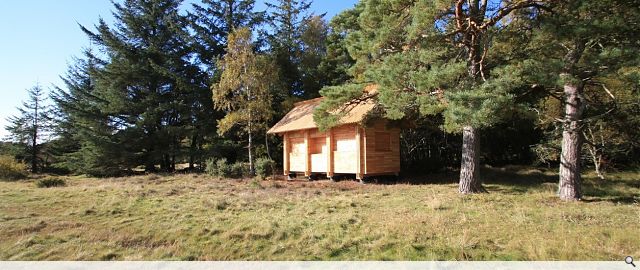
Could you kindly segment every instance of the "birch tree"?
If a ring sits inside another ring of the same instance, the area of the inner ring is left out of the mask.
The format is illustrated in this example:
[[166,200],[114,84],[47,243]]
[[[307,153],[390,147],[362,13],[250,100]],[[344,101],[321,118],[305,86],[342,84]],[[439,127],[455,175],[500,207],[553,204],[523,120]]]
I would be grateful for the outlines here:
[[[254,51],[254,47],[251,30],[247,28],[240,28],[229,35],[227,53],[218,63],[218,67],[222,72],[220,81],[211,87],[213,94],[213,102],[216,109],[226,111],[226,116],[218,122],[218,132],[221,136],[228,132],[238,130],[241,134],[246,136],[249,164],[249,168],[252,174],[254,173],[253,139],[256,134],[265,130],[273,114],[271,107],[271,98],[270,89],[277,78],[277,71],[273,64],[264,55],[259,55]],[[236,126],[240,129],[232,129]]]

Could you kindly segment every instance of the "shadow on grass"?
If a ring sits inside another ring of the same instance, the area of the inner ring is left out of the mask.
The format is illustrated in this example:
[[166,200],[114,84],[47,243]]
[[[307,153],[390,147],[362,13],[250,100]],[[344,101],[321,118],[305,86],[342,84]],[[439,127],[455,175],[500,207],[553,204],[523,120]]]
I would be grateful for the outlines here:
[[605,201],[620,204],[632,204],[640,202],[640,179],[632,177],[630,178],[608,179],[603,180],[598,178],[590,177],[586,177],[583,180],[583,192],[584,196],[583,201],[588,202],[600,202]]
[[[495,168],[481,168],[481,174],[485,184],[494,184],[503,185],[511,187],[520,187],[525,188],[538,186],[544,183],[556,182],[558,176],[545,174],[541,171],[535,169],[531,169]],[[457,184],[459,180],[459,172],[455,171],[448,171],[430,174],[419,174],[405,175],[400,177],[388,176],[377,176],[367,179],[367,183],[387,185],[400,184],[419,185],[442,184]]]
[[[556,189],[559,175],[553,171],[543,171],[535,168],[514,166],[502,168],[494,168],[488,167],[482,168],[481,173],[486,188],[490,193],[512,194],[516,195],[538,190]],[[616,175],[604,180],[587,175],[583,177],[583,202],[609,202],[623,204],[632,204],[640,202],[640,173],[626,173],[624,174]],[[421,185],[454,185],[458,183],[459,177],[458,172],[454,171],[443,172],[425,175],[407,175],[400,177],[373,177],[366,180],[367,184],[391,185],[398,184]]]

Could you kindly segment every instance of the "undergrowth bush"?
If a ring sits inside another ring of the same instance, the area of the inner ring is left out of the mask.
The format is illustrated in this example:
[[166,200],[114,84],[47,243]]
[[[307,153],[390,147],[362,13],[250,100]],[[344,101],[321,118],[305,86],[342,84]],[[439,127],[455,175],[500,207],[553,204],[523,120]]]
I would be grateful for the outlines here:
[[250,173],[248,165],[244,163],[238,162],[237,162],[231,165],[231,172],[229,176],[227,177],[236,178],[242,178],[248,176],[249,176]]
[[9,156],[2,155],[0,158],[0,180],[15,180],[22,179],[27,177],[27,169],[25,164],[14,159],[13,157]]
[[273,174],[273,169],[275,165],[275,161],[272,160],[268,158],[260,158],[256,160],[255,165],[255,171],[257,176],[261,178],[264,178],[268,176]]
[[46,188],[57,187],[66,186],[66,181],[62,179],[58,178],[47,178],[39,180],[36,184],[38,188]]
[[241,178],[246,176],[250,173],[247,165],[241,162],[237,162],[233,164],[229,164],[226,158],[222,158],[220,159],[210,159],[206,161],[206,165],[205,172],[209,175],[222,178]]

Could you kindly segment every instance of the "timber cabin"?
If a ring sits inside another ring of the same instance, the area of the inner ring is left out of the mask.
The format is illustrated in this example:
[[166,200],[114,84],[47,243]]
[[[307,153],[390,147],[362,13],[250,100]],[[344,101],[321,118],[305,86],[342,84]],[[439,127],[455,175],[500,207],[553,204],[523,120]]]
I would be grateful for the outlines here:
[[[371,119],[370,115],[377,105],[373,99],[351,102],[342,109],[344,113],[340,120],[338,125],[325,132],[320,132],[313,119],[313,112],[323,99],[317,98],[296,103],[294,108],[281,120],[267,132],[271,134],[277,134],[283,137],[283,171],[285,176],[303,174],[309,178],[322,174],[333,180],[334,175],[354,174],[359,181],[368,176],[383,175],[398,175],[400,171],[400,128],[388,128],[385,120],[378,118]],[[377,86],[368,86],[362,94],[371,96],[377,94]]]

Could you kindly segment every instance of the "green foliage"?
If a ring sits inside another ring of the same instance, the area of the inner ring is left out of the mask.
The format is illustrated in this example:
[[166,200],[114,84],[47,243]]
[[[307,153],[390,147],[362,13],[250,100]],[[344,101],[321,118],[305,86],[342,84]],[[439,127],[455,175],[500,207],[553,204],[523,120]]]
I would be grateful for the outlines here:
[[263,23],[265,19],[265,12],[254,12],[255,0],[201,0],[200,4],[195,3],[191,5],[192,9],[187,16],[190,28],[195,32],[194,39],[193,49],[198,55],[198,60],[207,66],[207,70],[211,73],[216,71],[216,60],[224,54],[228,36],[233,30],[245,27],[250,29],[254,29],[259,25]]
[[226,177],[234,178],[239,179],[237,178],[242,178],[250,176],[251,173],[248,164],[240,162],[236,162],[236,163],[230,165],[230,174]]
[[300,39],[302,43],[302,54],[300,58],[301,85],[304,90],[304,94],[305,98],[314,98],[319,96],[318,92],[321,88],[329,83],[331,74],[321,68],[320,66],[327,54],[327,39],[329,26],[322,16],[314,15],[307,19],[302,26],[302,30]]
[[273,115],[271,89],[276,82],[277,69],[269,59],[254,52],[253,40],[251,30],[247,28],[240,28],[229,35],[229,43],[225,57],[218,62],[218,68],[223,71],[219,82],[211,87],[213,94],[213,103],[215,108],[226,112],[225,117],[218,121],[218,134],[222,136],[237,126],[241,134],[246,136],[250,170],[253,163],[253,140],[254,134],[262,134],[267,127]]
[[229,170],[226,158],[217,159],[211,158],[206,160],[205,165],[205,171],[208,175],[218,177],[224,177],[224,175],[228,175],[230,170]]
[[[498,42],[491,44],[497,47],[509,47],[512,60],[508,62],[502,54],[494,54],[490,48],[479,46],[488,52],[480,66],[485,68],[483,74],[469,72],[471,64],[475,60],[458,57],[466,53],[465,43],[458,41],[460,46],[453,45],[449,37],[454,29],[453,18],[443,18],[442,8],[451,8],[450,1],[430,1],[418,2],[407,0],[403,1],[363,1],[357,26],[353,26],[346,38],[350,55],[357,61],[350,74],[360,81],[373,82],[379,85],[379,102],[384,108],[388,119],[402,119],[418,113],[422,116],[430,116],[443,113],[446,121],[443,127],[450,132],[460,132],[463,126],[473,126],[477,128],[486,128],[502,121],[501,117],[510,115],[509,111],[519,108],[514,104],[513,91],[524,84],[521,78],[522,68],[515,59],[517,55],[517,47]],[[496,31],[500,28],[501,34],[510,33],[510,27],[516,28],[516,23],[500,25],[486,30],[502,42]],[[336,95],[327,95],[326,103],[331,103]],[[349,91],[344,91],[343,98],[352,98]],[[492,19],[489,15],[481,20]],[[513,19],[517,21],[518,16],[514,14]]]
[[281,84],[283,88],[281,92],[274,95],[277,101],[282,102],[287,98],[292,96],[303,97],[310,97],[305,91],[302,80],[303,76],[301,69],[301,58],[303,55],[303,46],[302,37],[304,30],[304,25],[310,18],[308,11],[312,2],[306,0],[276,0],[273,2],[266,2],[267,7],[270,11],[267,16],[272,30],[268,37],[268,42],[270,53],[278,69]]
[[263,157],[256,160],[255,168],[256,174],[259,177],[264,179],[268,176],[272,175],[274,172],[275,165],[276,165],[274,161],[268,158]]
[[539,125],[544,131],[544,139],[534,147],[543,163],[559,164],[560,139],[561,133],[565,127],[559,120],[568,116],[564,114],[563,102],[564,97],[556,94],[562,93],[564,85],[575,85],[585,101],[585,107],[581,118],[578,132],[582,134],[586,142],[582,154],[582,159],[604,169],[620,166],[629,165],[631,160],[637,160],[639,151],[637,126],[640,121],[638,117],[638,78],[640,62],[640,30],[627,22],[640,20],[640,7],[625,1],[610,0],[606,1],[556,1],[552,6],[554,13],[541,13],[539,30],[532,32],[532,39],[526,48],[530,61],[541,68],[525,73],[527,79],[544,87],[546,96],[535,104],[535,109],[540,112]]
[[348,50],[347,35],[351,32],[358,28],[357,19],[362,9],[362,1],[359,1],[353,9],[349,9],[342,12],[333,17],[329,23],[330,29],[326,42],[326,55],[322,60],[319,69],[327,78],[327,85],[332,86],[340,85],[345,83],[353,78],[348,72],[355,63]]
[[[554,120],[563,118],[562,102],[556,99],[565,82],[584,83],[587,102],[584,126],[590,150],[609,164],[628,164],[640,159],[638,101],[637,89],[640,84],[638,26],[638,6],[619,0],[595,1],[543,1],[544,8],[529,7],[515,10],[496,24],[480,32],[475,47],[469,45],[468,32],[457,32],[453,9],[457,1],[363,0],[352,8],[336,15],[328,24],[324,17],[310,12],[310,0],[270,0],[268,12],[255,11],[255,0],[203,0],[184,9],[180,0],[127,0],[114,3],[115,25],[100,20],[93,31],[82,27],[99,54],[88,50],[70,66],[63,78],[64,85],[55,88],[51,96],[56,107],[54,114],[45,117],[41,106],[45,93],[37,86],[18,117],[10,118],[14,156],[31,164],[32,169],[44,166],[45,154],[52,153],[54,166],[78,174],[101,176],[119,175],[141,167],[149,171],[173,171],[179,163],[203,164],[205,157],[226,158],[231,161],[252,159],[265,153],[255,142],[262,142],[264,130],[300,100],[323,95],[325,99],[314,113],[314,118],[322,130],[337,124],[344,112],[337,110],[345,103],[361,96],[364,86],[377,83],[379,107],[386,118],[424,125],[407,132],[406,149],[434,149],[443,144],[437,155],[406,157],[414,166],[420,159],[446,166],[460,157],[451,153],[460,146],[440,131],[458,133],[466,124],[482,129],[484,142],[501,129],[523,130],[521,121],[528,123],[532,108],[541,115],[538,125],[544,132],[543,141],[535,149],[551,163],[557,162],[561,124]],[[483,159],[502,162],[524,156],[520,144],[536,144],[538,133],[534,132],[508,145],[491,145]],[[476,19],[486,21],[498,16],[497,9],[510,6],[514,1],[489,2],[494,6]],[[45,145],[42,141],[48,117],[55,120],[52,141]],[[584,50],[576,63],[566,64],[567,52],[583,46]],[[224,164],[222,175],[244,174],[240,165]],[[478,59],[469,56],[471,48],[482,54],[481,72],[471,72]],[[35,115],[40,119],[37,132],[32,124]],[[238,153],[249,141],[253,141],[246,153]],[[464,1],[464,12],[469,12],[468,4],[483,1]],[[435,142],[423,143],[421,136],[430,136]],[[261,162],[255,163],[257,173],[262,175]],[[591,160],[592,155],[585,151],[584,160]],[[267,28],[259,28],[264,23],[271,23]],[[435,157],[447,160],[438,163]]]
[[31,173],[40,171],[42,163],[42,148],[43,142],[51,128],[51,112],[49,106],[45,105],[46,98],[46,94],[41,86],[37,85],[27,90],[29,97],[27,101],[22,103],[22,107],[18,107],[19,115],[7,118],[9,125],[5,127],[10,134],[9,139],[13,142],[20,146],[16,155],[22,157],[30,166]]
[[237,179],[249,176],[250,172],[247,164],[239,162],[229,164],[226,158],[215,159],[211,158],[206,161],[206,167],[205,172],[211,176],[222,178],[233,178]]
[[201,161],[203,153],[202,147],[215,133],[215,121],[220,118],[213,108],[210,92],[206,90],[209,78],[196,59],[186,17],[180,13],[180,0],[127,0],[114,4],[116,22],[113,27],[101,20],[94,31],[81,27],[101,53],[99,57],[87,51],[84,60],[80,60],[70,68],[65,80],[65,88],[57,88],[54,99],[58,108],[56,135],[61,138],[58,151],[64,159],[57,165],[78,173],[88,173],[94,175],[116,175],[142,165],[148,172],[156,171],[157,165],[164,171],[174,171],[177,163],[189,162],[193,165]]
[[107,105],[106,100],[101,96],[106,95],[103,89],[96,87],[96,78],[103,70],[103,66],[99,64],[100,60],[90,51],[85,51],[85,59],[76,59],[75,63],[69,66],[67,74],[62,78],[66,88],[56,87],[51,95],[55,105],[55,126],[54,133],[58,138],[52,142],[52,151],[59,160],[54,166],[65,169],[77,174],[84,174],[96,176],[108,176],[120,174],[126,163],[122,155],[126,148],[122,147],[122,137],[117,135],[116,129],[109,121],[110,117],[106,110]]
[[325,99],[320,104],[314,111],[314,120],[320,130],[325,130],[339,124],[339,119],[346,113],[339,110],[345,104],[353,99],[362,97],[364,88],[365,88],[366,84],[346,84],[341,86],[332,86],[323,88],[320,92]]
[[14,159],[13,157],[4,155],[0,155],[0,179],[5,180],[14,180],[23,179],[27,177],[27,168],[25,164]]
[[66,186],[66,182],[64,179],[56,178],[46,178],[44,179],[39,180],[36,182],[36,186],[39,188],[44,188],[61,187]]
[[251,29],[241,28],[230,35],[226,56],[218,64],[218,68],[223,71],[220,82],[212,86],[213,98],[215,108],[227,112],[226,116],[218,122],[218,132],[221,136],[236,125],[241,126],[248,134],[265,128],[265,122],[270,120],[272,115],[271,104],[271,96],[269,90],[274,81],[274,68],[266,58],[256,55],[253,50]]

